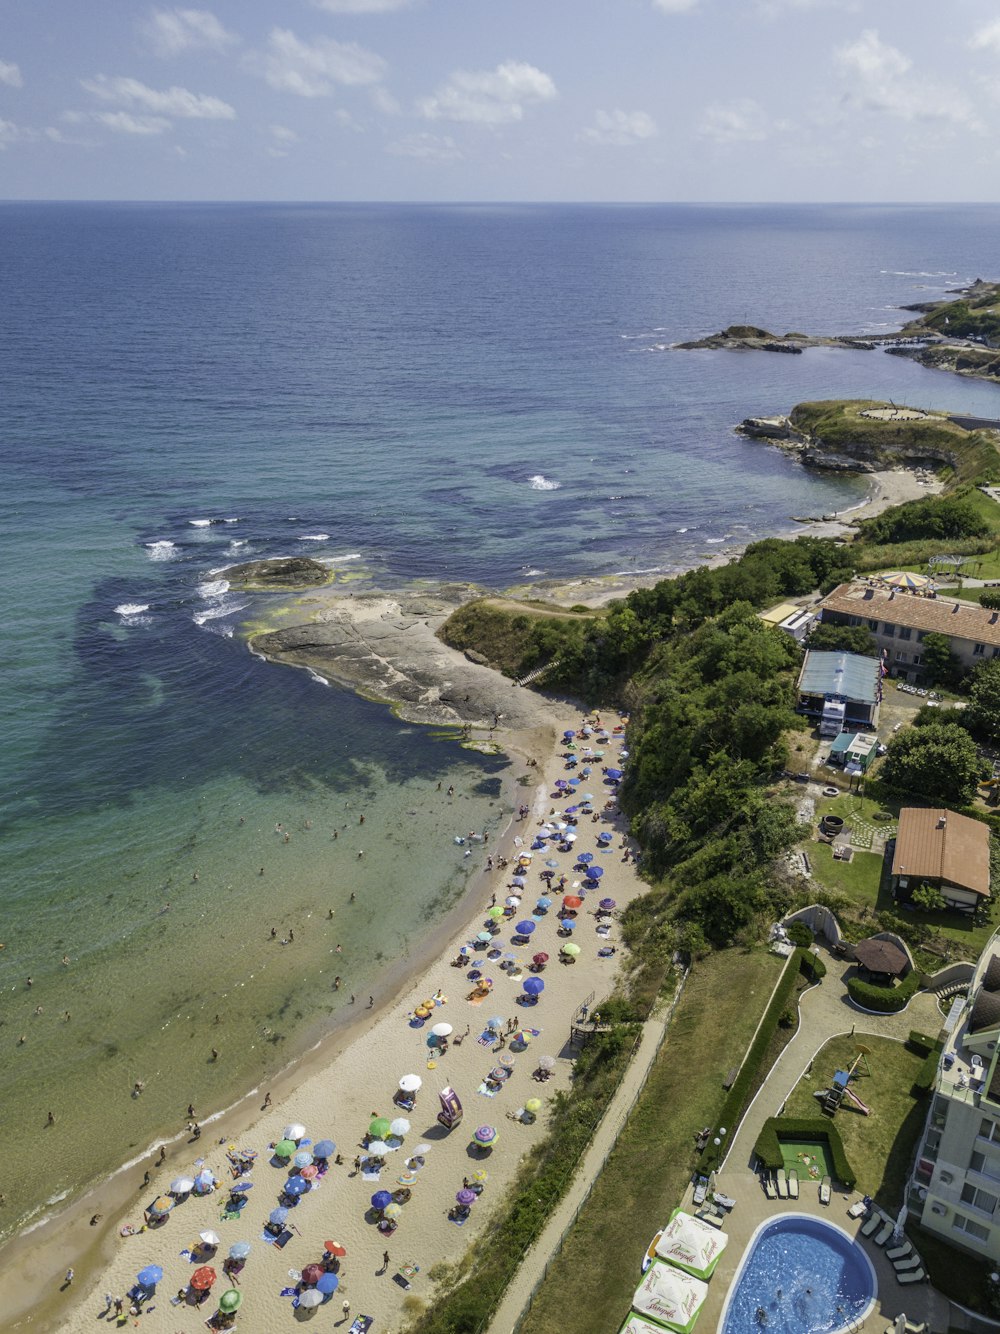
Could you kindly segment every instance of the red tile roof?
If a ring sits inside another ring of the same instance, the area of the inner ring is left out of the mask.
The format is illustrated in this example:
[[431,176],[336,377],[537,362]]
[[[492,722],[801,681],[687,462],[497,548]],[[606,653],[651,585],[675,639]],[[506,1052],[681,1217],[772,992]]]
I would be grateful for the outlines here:
[[901,811],[892,867],[892,875],[942,881],[985,897],[990,894],[989,829],[984,823],[943,809],[905,808]]
[[860,617],[926,632],[934,632],[974,642],[1000,646],[1000,612],[984,609],[977,604],[950,599],[922,597],[909,593],[872,587],[863,583],[841,584],[819,603],[819,609]]

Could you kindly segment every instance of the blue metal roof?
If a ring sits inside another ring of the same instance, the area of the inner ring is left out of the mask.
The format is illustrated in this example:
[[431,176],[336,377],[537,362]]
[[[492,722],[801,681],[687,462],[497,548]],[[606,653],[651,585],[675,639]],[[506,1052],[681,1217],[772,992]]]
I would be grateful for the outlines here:
[[881,674],[878,659],[843,652],[807,651],[799,681],[799,690],[804,693],[818,695],[838,695],[850,700],[873,704],[878,703]]

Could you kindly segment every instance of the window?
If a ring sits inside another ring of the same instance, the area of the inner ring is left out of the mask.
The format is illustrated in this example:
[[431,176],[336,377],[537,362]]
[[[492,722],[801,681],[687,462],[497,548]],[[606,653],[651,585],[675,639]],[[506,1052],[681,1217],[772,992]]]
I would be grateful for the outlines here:
[[977,1150],[972,1152],[970,1159],[969,1169],[979,1174],[995,1180],[1000,1180],[1000,1163],[994,1157]]
[[974,656],[982,656],[985,651],[985,645],[981,643],[974,644],[973,652]]
[[992,657],[995,658],[1000,657],[1000,647],[994,647],[992,650]]
[[984,1242],[989,1239],[989,1228],[964,1217],[956,1213],[953,1223],[953,1228],[964,1232],[971,1237]]
[[874,632],[877,632],[879,623],[878,620],[868,619],[867,624],[869,629]]
[[860,626],[862,623],[862,618],[852,615],[847,618],[847,623],[852,626]]
[[895,661],[900,662],[904,661],[904,655],[902,651],[896,651],[895,656]]
[[920,665],[922,662],[922,654],[914,654],[912,660],[914,665]]
[[895,634],[895,625],[891,623],[884,623],[883,630],[884,634],[891,637]]
[[983,1212],[991,1215],[995,1212],[998,1202],[997,1196],[968,1183],[962,1187],[961,1196],[962,1202],[969,1205]]
[[1000,1143],[1000,1123],[994,1121],[985,1117],[981,1122],[980,1128],[978,1134],[980,1138],[986,1139],[992,1142]]
[[925,631],[918,631],[917,636],[917,642],[923,643],[925,638]]
[[910,640],[912,632],[909,627],[900,627],[898,630],[898,637],[903,640]]

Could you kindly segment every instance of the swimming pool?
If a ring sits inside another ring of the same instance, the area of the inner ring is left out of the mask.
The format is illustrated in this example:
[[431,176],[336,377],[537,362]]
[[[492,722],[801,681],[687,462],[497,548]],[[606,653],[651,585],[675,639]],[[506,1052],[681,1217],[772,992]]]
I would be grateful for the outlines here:
[[841,1227],[804,1214],[786,1214],[762,1224],[755,1232],[728,1294],[719,1329],[721,1334],[830,1334],[868,1316],[877,1291],[876,1273],[864,1251]]

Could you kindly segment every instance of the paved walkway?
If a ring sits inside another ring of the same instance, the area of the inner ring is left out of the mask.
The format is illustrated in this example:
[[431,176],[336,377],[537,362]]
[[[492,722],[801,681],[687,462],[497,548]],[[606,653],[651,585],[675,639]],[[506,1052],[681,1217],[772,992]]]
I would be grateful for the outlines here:
[[[848,1032],[905,1040],[912,1029],[936,1034],[943,1022],[935,1000],[928,992],[916,995],[902,1013],[881,1016],[864,1014],[849,1003],[844,980],[853,966],[820,949],[828,971],[823,983],[805,993],[800,1001],[798,1030],[776,1061],[767,1080],[744,1117],[716,1179],[717,1190],[738,1200],[725,1225],[730,1241],[709,1284],[709,1296],[700,1318],[709,1329],[718,1326],[724,1301],[749,1240],[758,1226],[782,1212],[799,1212],[825,1218],[858,1239],[875,1267],[879,1293],[875,1307],[864,1327],[880,1331],[904,1310],[911,1320],[929,1320],[932,1330],[948,1329],[948,1301],[925,1284],[900,1286],[884,1251],[860,1236],[860,1220],[849,1220],[846,1210],[858,1193],[848,1196],[835,1195],[828,1209],[819,1205],[817,1185],[807,1179],[800,1182],[800,1200],[787,1202],[767,1200],[752,1169],[753,1147],[766,1119],[777,1114],[818,1051],[831,1037]],[[689,1188],[683,1203],[690,1211],[694,1208]]]
[[485,1334],[511,1334],[552,1261],[559,1251],[563,1237],[587,1196],[630,1113],[660,1047],[683,985],[683,980],[676,988],[672,1004],[664,1007],[644,1024],[640,1045],[627,1070],[598,1127],[568,1190],[537,1240],[525,1255],[514,1280],[508,1287]]

